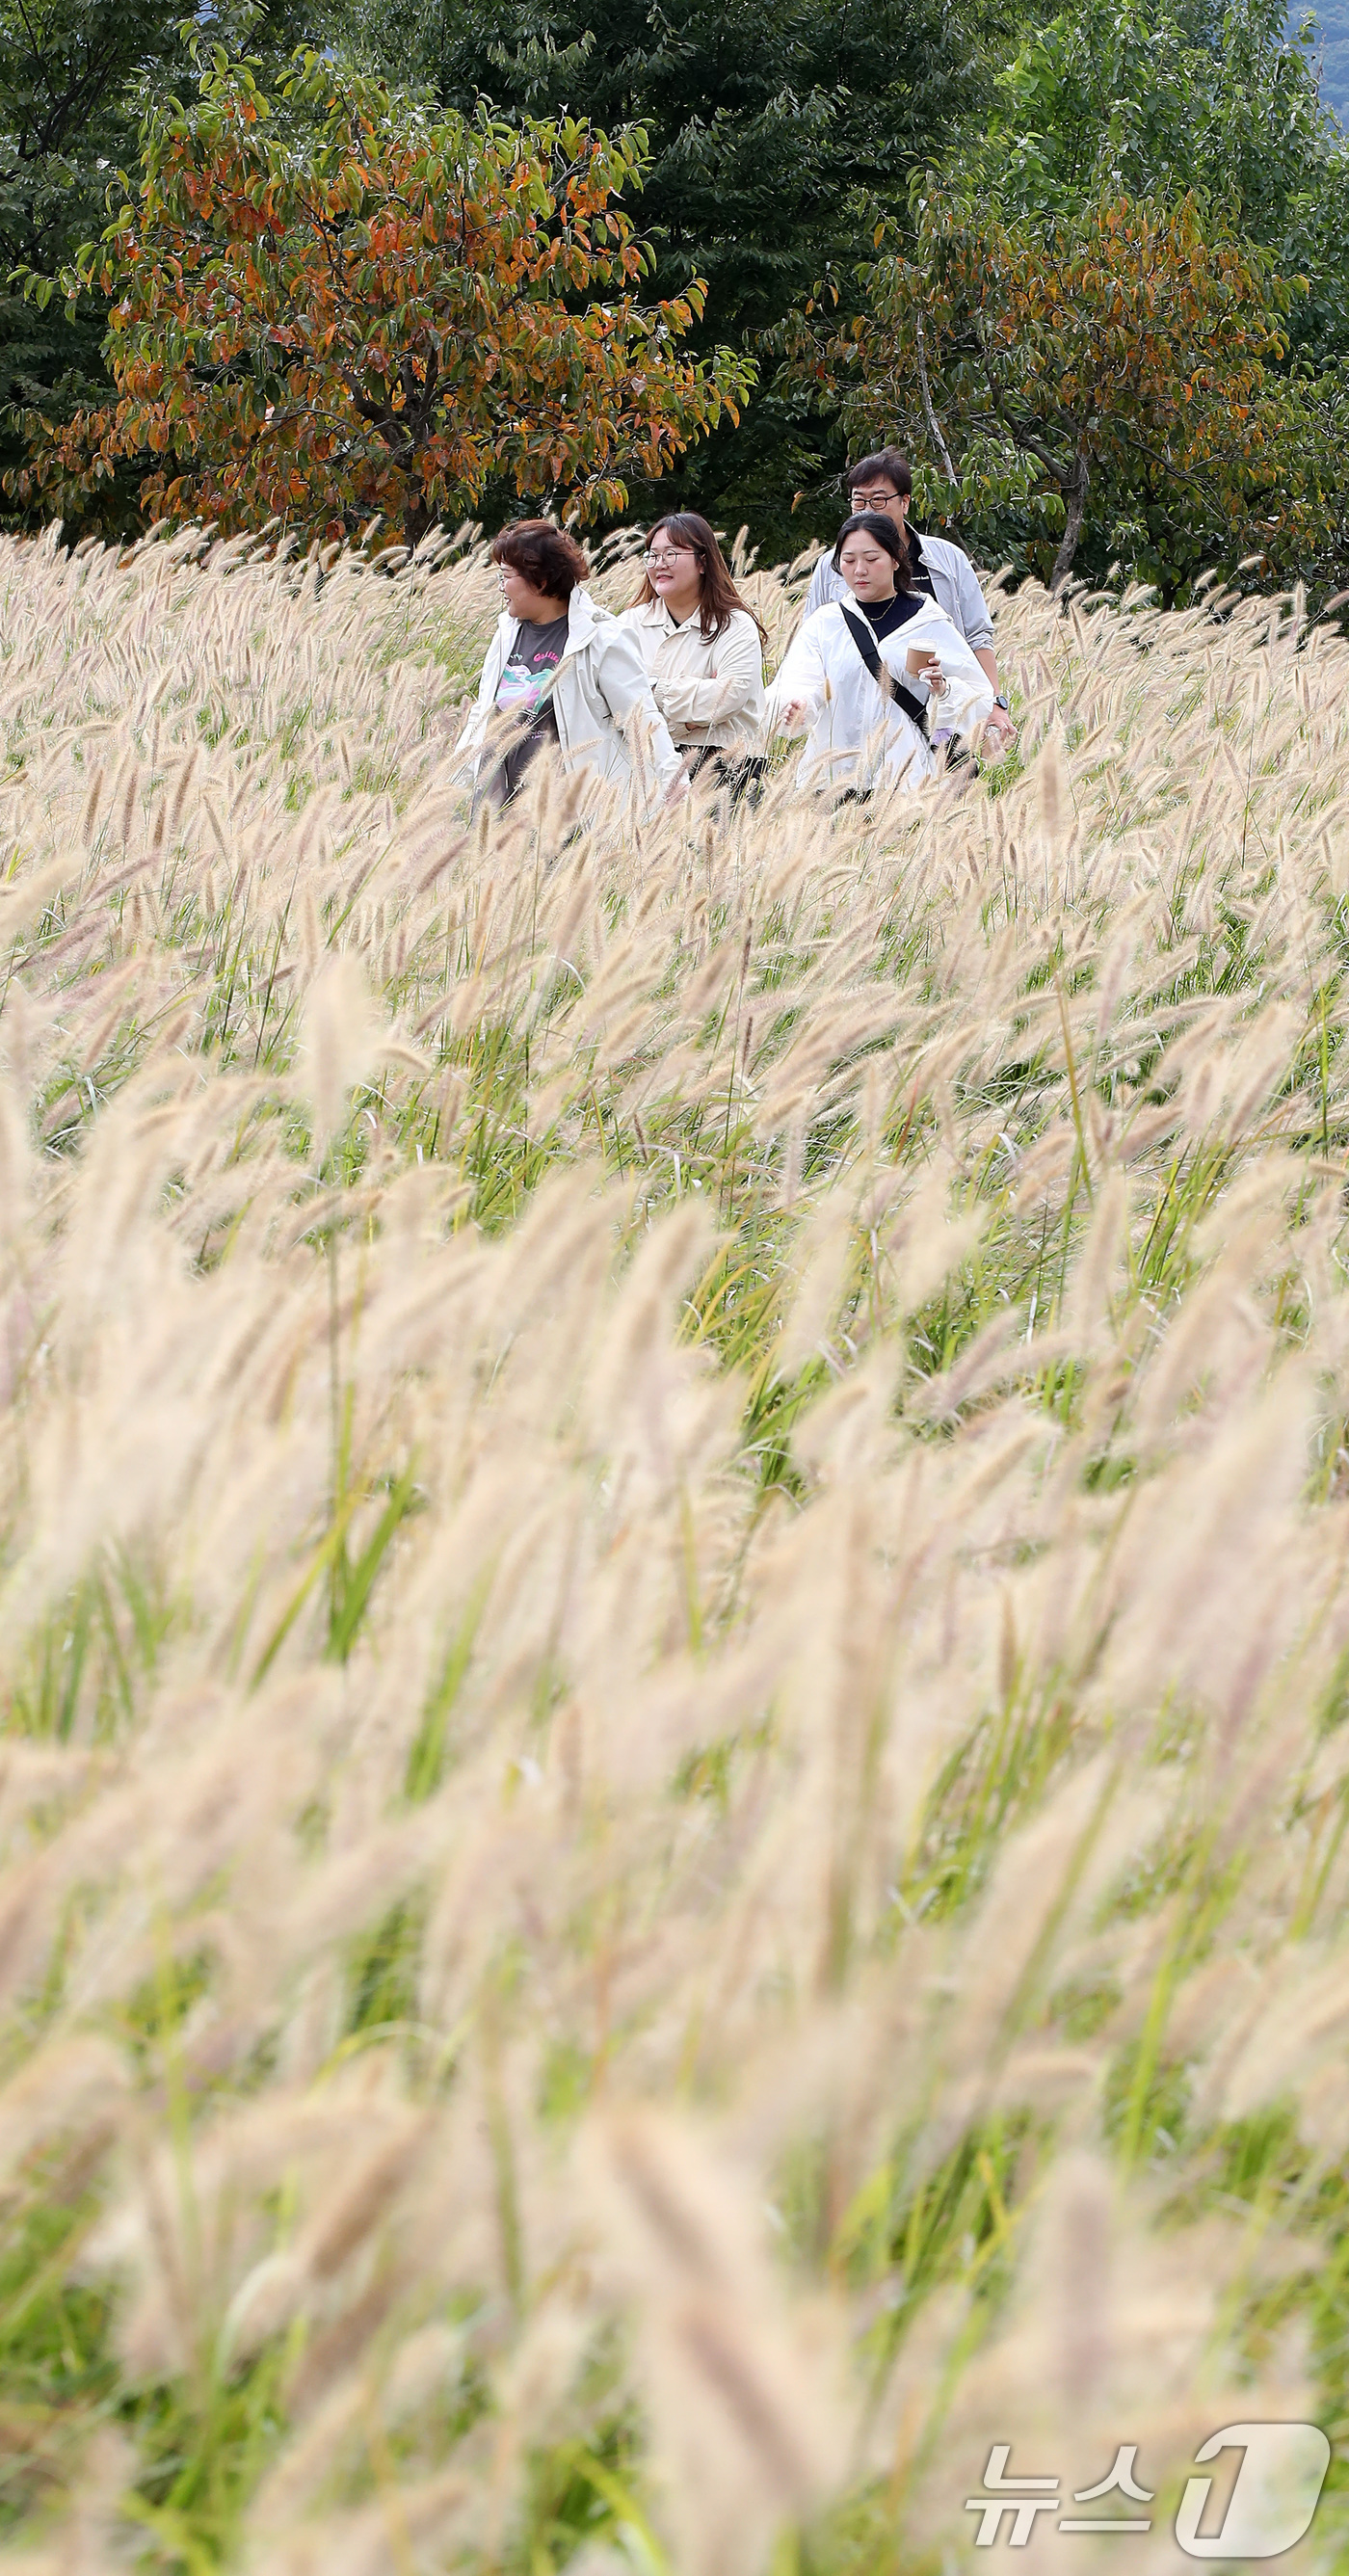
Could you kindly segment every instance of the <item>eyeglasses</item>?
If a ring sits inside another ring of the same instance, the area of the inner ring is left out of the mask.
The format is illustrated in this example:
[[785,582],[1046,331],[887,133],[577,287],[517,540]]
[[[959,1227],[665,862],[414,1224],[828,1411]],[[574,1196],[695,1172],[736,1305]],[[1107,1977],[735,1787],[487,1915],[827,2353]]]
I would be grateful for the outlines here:
[[892,503],[904,497],[893,490],[888,490],[882,493],[866,494],[855,490],[849,496],[851,506],[854,512],[869,511],[886,512]]
[[669,552],[660,554],[644,553],[642,560],[645,568],[649,571],[659,569],[672,569],[681,558],[695,554],[694,548],[675,548]]

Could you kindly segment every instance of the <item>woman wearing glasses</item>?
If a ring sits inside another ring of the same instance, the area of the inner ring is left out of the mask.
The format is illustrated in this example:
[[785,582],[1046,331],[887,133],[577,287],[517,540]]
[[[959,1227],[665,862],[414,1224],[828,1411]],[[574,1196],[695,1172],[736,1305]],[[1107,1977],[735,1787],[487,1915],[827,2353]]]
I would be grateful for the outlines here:
[[711,766],[719,783],[740,791],[757,770],[765,707],[762,654],[765,631],[738,595],[712,527],[700,515],[687,512],[666,515],[650,532],[643,561],[644,579],[636,601],[621,620],[639,644],[660,712],[691,776]]
[[500,533],[490,546],[503,595],[503,612],[484,661],[476,705],[457,747],[471,756],[475,793],[498,807],[511,801],[538,755],[555,749],[564,770],[632,799],[643,813],[688,792],[684,769],[653,695],[641,652],[620,620],[593,602],[586,586],[588,567],[580,545],[548,520],[518,521]]
[[771,719],[782,732],[809,735],[798,784],[855,797],[883,784],[915,790],[935,769],[926,721],[935,700],[942,729],[952,735],[984,723],[993,704],[993,687],[964,637],[932,596],[916,587],[908,548],[888,515],[865,511],[846,520],[831,558],[841,594],[805,618],[776,676],[770,703]]

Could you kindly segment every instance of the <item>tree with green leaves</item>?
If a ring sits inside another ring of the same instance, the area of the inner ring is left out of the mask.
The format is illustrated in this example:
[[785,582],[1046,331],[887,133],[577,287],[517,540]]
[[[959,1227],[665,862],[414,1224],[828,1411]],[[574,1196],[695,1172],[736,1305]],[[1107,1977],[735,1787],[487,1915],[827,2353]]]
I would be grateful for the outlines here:
[[1315,41],[1319,59],[1319,86],[1323,100],[1345,126],[1349,128],[1349,0],[1316,0],[1313,22]]
[[[84,314],[72,325],[56,310],[45,312],[8,282],[16,268],[55,274],[105,218],[104,196],[117,162],[134,149],[135,120],[125,104],[127,89],[139,73],[162,61],[173,40],[168,12],[154,0],[0,0],[0,408],[39,401],[63,417],[105,383],[100,357],[101,317]],[[21,450],[13,429],[0,432],[0,463],[14,464]]]
[[[465,515],[492,476],[509,475],[518,494],[583,518],[625,507],[625,469],[656,477],[747,393],[749,366],[727,349],[692,358],[677,346],[701,308],[700,280],[676,298],[643,299],[649,256],[621,199],[640,179],[645,145],[639,131],[610,137],[584,124],[424,113],[310,52],[270,97],[251,63],[199,44],[197,96],[153,107],[144,127],[140,168],[106,230],[63,278],[69,304],[94,291],[104,298],[116,399],[61,426],[33,420],[30,463],[10,489],[61,508],[100,490],[123,460],[144,459],[143,503],[153,517],[207,517],[229,529],[279,521],[305,538],[347,537],[378,515],[414,545],[437,517]],[[33,279],[35,298],[49,300],[50,281]]]
[[[1062,576],[1061,549],[1099,578],[1114,560],[1174,597],[1205,567],[1251,555],[1269,578],[1336,578],[1338,383],[1349,348],[1349,150],[1320,107],[1308,45],[1271,0],[1070,0],[1049,19],[1024,28],[993,82],[983,117],[969,120],[930,177],[915,183],[911,214],[877,238],[874,255],[826,271],[787,327],[794,379],[861,440],[900,436],[913,446],[920,508],[948,517],[985,558]],[[1241,329],[1228,317],[1212,340],[1201,308],[1228,260],[1253,283]],[[1176,291],[1178,412],[1154,369],[1157,296]],[[1102,209],[1121,209],[1134,273],[1121,275],[1102,230]],[[1001,300],[1014,344],[990,375],[991,301]],[[1176,279],[1145,274],[1154,236],[1183,257]],[[928,372],[943,430],[923,392],[924,326]],[[1120,331],[1136,335],[1133,359],[1121,355]],[[1225,351],[1237,362],[1225,389]]]
[[[1277,316],[1283,355],[1263,357],[1261,431],[1276,408],[1285,421],[1280,510],[1271,521],[1256,468],[1230,489],[1190,461],[1188,484],[1169,471],[1167,438],[1094,458],[1074,561],[1100,573],[1114,557],[1170,592],[1234,545],[1251,509],[1267,574],[1336,579],[1345,369],[1349,364],[1349,150],[1316,96],[1316,37],[1290,26],[1283,0],[1066,0],[1048,16],[1004,0],[881,0],[863,17],[845,0],[789,0],[769,13],[743,0],[221,0],[211,24],[228,52],[256,54],[274,138],[308,151],[314,119],[280,88],[297,38],[335,73],[348,56],[384,86],[391,132],[457,117],[464,128],[643,130],[621,186],[624,211],[641,185],[640,226],[656,262],[645,294],[688,307],[679,351],[708,367],[722,348],[759,360],[760,387],[748,409],[724,403],[695,440],[658,446],[659,484],[633,441],[621,478],[636,513],[684,502],[780,557],[833,527],[848,440],[904,436],[915,446],[920,506],[958,512],[958,533],[987,557],[1050,569],[1068,520],[1064,485],[1016,442],[951,430],[960,472],[950,477],[901,365],[891,412],[859,398],[857,352],[870,331],[884,388],[882,255],[918,263],[922,235],[908,193],[921,174],[1017,239],[1088,240],[1096,207],[1128,201],[1158,219],[1191,198],[1205,240],[1250,244],[1278,277],[1307,283]],[[0,0],[0,243],[6,267],[54,280],[102,230],[119,169],[135,172],[139,117],[161,118],[188,69],[172,0]],[[114,390],[100,296],[26,298],[1,288],[0,461],[26,517],[54,507],[104,527],[134,519],[145,458],[132,414],[80,464],[71,414],[104,411]],[[54,424],[49,469],[18,485],[14,407]],[[492,524],[517,505],[517,474],[507,440],[472,504]],[[145,499],[157,507],[185,434],[180,421],[150,467]],[[862,335],[845,364],[824,355],[852,320]],[[264,338],[249,363],[260,382],[281,344]]]
[[1294,287],[1277,276],[1270,256],[1207,222],[1196,198],[1170,209],[1127,198],[1104,198],[1085,211],[1009,222],[932,181],[915,198],[913,242],[884,253],[868,271],[866,311],[817,338],[808,328],[797,339],[797,369],[841,415],[857,446],[904,425],[929,467],[944,513],[968,528],[993,507],[1018,508],[1039,532],[1030,557],[1057,587],[1072,572],[1093,506],[1117,516],[1121,496],[1145,489],[1203,557],[1267,507],[1278,478],[1278,416],[1269,371],[1283,356]]
[[1271,252],[1282,274],[1306,276],[1308,287],[1290,318],[1290,348],[1320,363],[1349,350],[1349,145],[1326,116],[1317,93],[1315,59],[1305,31],[1290,27],[1283,0],[1247,0],[1215,10],[1211,0],[1071,0],[1051,18],[1026,30],[1014,54],[994,80],[987,119],[966,130],[943,164],[946,181],[1008,218],[1072,215],[1106,195],[1173,203],[1193,193],[1228,230]]
[[[706,310],[691,343],[704,352],[721,342],[763,357],[763,343],[829,260],[854,260],[879,208],[901,208],[910,172],[928,159],[974,96],[976,72],[971,34],[945,0],[878,0],[865,13],[841,0],[655,0],[350,0],[343,23],[348,39],[390,77],[426,79],[443,105],[470,115],[482,97],[507,116],[584,115],[608,130],[636,122],[650,138],[641,212],[662,292],[679,295],[695,276],[707,279]],[[698,507],[724,526],[748,519],[771,555],[793,551],[808,533],[790,514],[794,489],[814,489],[843,462],[837,437],[765,363],[763,388],[741,424],[727,421],[685,461],[659,504]]]
[[[104,316],[88,302],[67,315],[58,301],[42,306],[13,282],[16,270],[54,277],[107,222],[107,196],[119,169],[135,162],[142,103],[172,86],[185,61],[180,35],[183,0],[0,0],[0,468],[16,466],[23,450],[13,411],[38,407],[59,422],[104,397],[110,385],[103,355]],[[292,50],[299,31],[291,22],[301,0],[252,0],[247,9],[255,48]],[[113,516],[135,518],[135,478],[125,480]],[[215,25],[227,24],[227,12],[217,11]]]

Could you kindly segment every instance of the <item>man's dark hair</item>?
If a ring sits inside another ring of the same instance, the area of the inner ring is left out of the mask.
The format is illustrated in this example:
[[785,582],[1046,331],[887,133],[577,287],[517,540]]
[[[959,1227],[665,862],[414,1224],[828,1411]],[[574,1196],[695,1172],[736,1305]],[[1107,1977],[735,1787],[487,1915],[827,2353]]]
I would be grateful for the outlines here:
[[886,447],[880,451],[867,455],[850,466],[845,477],[845,487],[849,495],[859,486],[865,488],[881,480],[889,481],[897,496],[909,496],[912,492],[912,474],[908,461],[897,447]]
[[873,511],[853,514],[844,523],[839,532],[832,558],[834,571],[841,572],[840,557],[844,542],[854,533],[865,532],[890,556],[896,567],[896,591],[908,595],[914,588],[910,555],[901,535],[887,515]]
[[579,543],[548,520],[536,519],[512,523],[492,540],[490,552],[494,563],[504,563],[522,574],[540,592],[553,599],[568,600],[574,588],[587,580],[589,567]]

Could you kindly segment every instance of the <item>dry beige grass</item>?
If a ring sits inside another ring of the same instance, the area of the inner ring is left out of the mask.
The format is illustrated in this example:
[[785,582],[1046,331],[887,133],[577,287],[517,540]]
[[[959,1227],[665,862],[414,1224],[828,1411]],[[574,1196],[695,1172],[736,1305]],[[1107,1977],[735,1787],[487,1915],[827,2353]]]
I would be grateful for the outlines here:
[[[0,2276],[10,2550],[28,2570],[235,2563],[276,2576],[468,2568],[836,2576],[962,2564],[989,2445],[1083,2487],[1131,2440],[1158,2502],[1131,2569],[1183,2567],[1170,2523],[1197,2442],[1223,2423],[1312,2411],[1335,2435],[1346,2407],[1349,1817],[1345,978],[1349,914],[1349,649],[1283,604],[1163,617],[1142,603],[1003,600],[999,644],[1023,715],[1022,773],[831,821],[777,785],[761,811],[566,841],[557,799],[468,830],[448,757],[454,697],[495,605],[485,565],[312,571],[159,543],[130,556],[5,544],[3,589],[3,1627],[0,2151],[11,2243]],[[1328,2500],[1298,2563],[1334,2563],[1343,2528]],[[1083,2563],[1045,2516],[1023,2563]],[[758,579],[778,639],[794,594]]]

